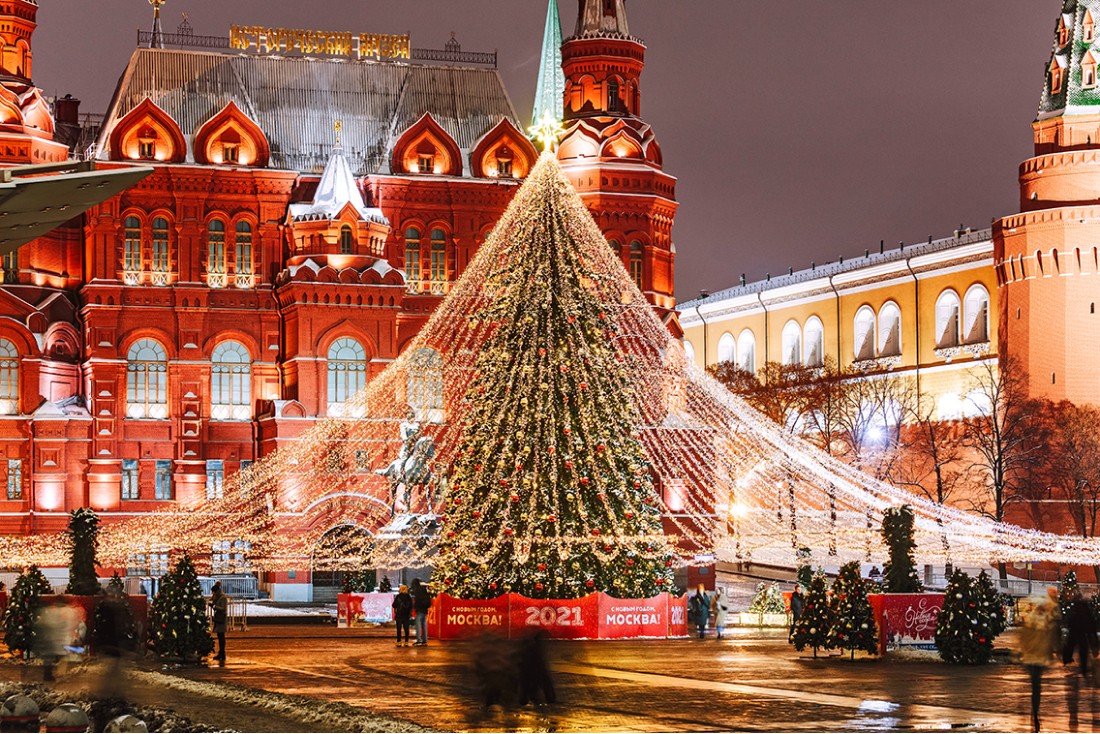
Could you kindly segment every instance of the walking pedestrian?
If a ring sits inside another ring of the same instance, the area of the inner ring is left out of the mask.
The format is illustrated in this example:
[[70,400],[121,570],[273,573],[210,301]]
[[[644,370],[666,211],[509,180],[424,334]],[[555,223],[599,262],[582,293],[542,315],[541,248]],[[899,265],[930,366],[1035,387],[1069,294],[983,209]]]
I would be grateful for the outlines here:
[[[397,646],[409,646],[410,621],[413,609],[413,601],[407,585],[402,584],[399,588],[399,592],[394,598],[392,605],[396,624]],[[402,641],[402,630],[405,634]]]
[[722,639],[728,616],[728,600],[722,588],[718,588],[713,599],[710,610],[713,617],[714,615],[717,640]]
[[1089,661],[1098,651],[1097,625],[1089,605],[1078,592],[1070,602],[1065,619],[1066,637],[1063,649],[1063,663],[1067,665],[1071,663],[1075,652],[1078,658],[1079,670],[1082,678],[1088,679],[1089,669]]
[[228,610],[228,598],[222,591],[221,581],[217,581],[212,588],[212,594],[208,604],[212,610],[212,619],[213,629],[218,639],[218,649],[215,658],[221,666],[225,666],[226,658],[225,642],[226,637]]
[[1043,671],[1049,666],[1060,647],[1061,640],[1060,615],[1057,599],[1057,591],[1053,588],[1048,590],[1048,595],[1034,599],[1031,611],[1024,616],[1020,639],[1021,661],[1027,668],[1031,679],[1031,700],[1032,722],[1034,731],[1040,731],[1040,703]]
[[427,617],[432,604],[432,596],[418,578],[411,581],[410,592],[412,599],[415,614],[416,646],[427,646]]
[[788,636],[792,636],[804,607],[804,598],[801,592],[801,588],[797,583],[793,591],[789,604],[791,616],[791,623]]
[[696,593],[689,599],[689,611],[697,627],[698,635],[699,639],[704,639],[709,620],[711,600],[705,589],[705,585],[699,584]]

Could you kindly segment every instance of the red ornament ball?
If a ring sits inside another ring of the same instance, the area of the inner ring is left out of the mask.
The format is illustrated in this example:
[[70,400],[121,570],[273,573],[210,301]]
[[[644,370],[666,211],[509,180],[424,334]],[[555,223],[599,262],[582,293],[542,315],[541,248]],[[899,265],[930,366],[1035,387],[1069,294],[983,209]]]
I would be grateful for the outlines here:
[[556,447],[551,445],[547,447],[547,452],[550,454],[554,454],[556,450]]
[[664,564],[666,568],[670,568],[673,564],[672,560],[666,560]]
[[596,445],[598,446],[596,447],[597,451],[601,452],[605,450],[606,449],[606,445],[602,442]]
[[626,566],[630,567],[634,566],[634,560],[629,558],[625,560],[625,562]]
[[453,500],[453,504],[457,506],[457,505],[461,505],[461,498],[456,496]]
[[500,486],[507,486],[508,484],[508,480],[504,478],[502,478],[498,481],[500,481]]
[[464,564],[460,567],[460,569],[461,571],[466,572],[469,570],[468,565]]
[[472,516],[476,519],[481,517],[481,512],[476,510],[472,512]]
[[580,482],[582,485],[587,486],[590,482],[589,478],[586,475],[585,477],[581,477]]
[[633,483],[634,488],[637,489],[641,487],[642,486],[640,481],[636,480]]
[[494,582],[488,585],[489,590],[496,590],[498,585]]
[[582,391],[586,391],[588,386],[586,382],[583,382],[579,383],[578,388]]
[[600,534],[600,530],[599,528],[595,528],[592,530],[592,534],[595,536],[601,535]]
[[543,563],[539,563],[537,567],[539,571],[545,571],[547,566]]
[[506,536],[511,536],[514,532],[513,528],[507,527],[503,530]]
[[556,520],[556,516],[554,515],[549,515],[546,517],[546,521],[550,523],[554,523]]
[[543,591],[544,587],[542,583],[537,583],[534,588],[539,591]]
[[450,585],[453,583],[452,580],[453,579],[448,578],[444,579],[444,585]]
[[453,538],[455,534],[454,531],[450,531],[447,533],[447,537],[449,538]]
[[518,494],[511,494],[510,498],[512,502],[518,502],[520,498]]
[[589,578],[586,582],[586,587],[591,588],[595,586],[594,580],[590,579]]

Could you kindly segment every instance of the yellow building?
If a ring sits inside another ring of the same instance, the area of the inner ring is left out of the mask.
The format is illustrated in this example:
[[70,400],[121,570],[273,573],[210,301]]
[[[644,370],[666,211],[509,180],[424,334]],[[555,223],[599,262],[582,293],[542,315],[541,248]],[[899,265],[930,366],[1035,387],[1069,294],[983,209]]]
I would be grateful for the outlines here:
[[912,377],[920,393],[935,399],[938,419],[955,419],[981,409],[983,402],[975,391],[972,367],[996,362],[998,352],[996,316],[998,310],[993,238],[990,230],[957,232],[954,237],[894,248],[822,265],[778,277],[747,283],[681,304],[678,310],[687,354],[700,368],[731,360],[747,371],[758,372],[766,362],[820,366],[829,355],[841,366],[851,365],[863,371]]

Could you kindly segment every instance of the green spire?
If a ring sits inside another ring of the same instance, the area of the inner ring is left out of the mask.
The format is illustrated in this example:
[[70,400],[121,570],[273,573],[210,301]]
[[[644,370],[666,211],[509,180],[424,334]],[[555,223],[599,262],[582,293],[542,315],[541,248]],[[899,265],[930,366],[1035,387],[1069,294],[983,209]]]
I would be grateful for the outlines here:
[[562,43],[562,35],[557,0],[549,0],[540,66],[532,119],[532,126],[537,126],[542,122],[545,114],[549,112],[553,119],[560,122],[562,117],[565,81],[562,65],[561,47]]

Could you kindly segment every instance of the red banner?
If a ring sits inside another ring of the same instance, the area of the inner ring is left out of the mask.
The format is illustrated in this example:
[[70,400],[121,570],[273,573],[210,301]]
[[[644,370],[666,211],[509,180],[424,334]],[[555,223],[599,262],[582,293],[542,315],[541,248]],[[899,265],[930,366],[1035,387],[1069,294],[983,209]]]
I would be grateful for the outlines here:
[[652,598],[643,600],[621,600],[599,593],[599,637],[603,639],[664,638],[669,635],[669,601],[668,594],[661,594]]
[[444,594],[436,598],[428,617],[429,634],[444,639],[455,639],[477,634],[488,633],[510,638],[517,638],[539,629],[555,639],[612,639],[681,637],[687,635],[686,611],[687,597],[672,598],[666,593],[647,600],[622,600],[595,593],[579,599],[565,600],[543,600],[527,598],[517,594],[506,594],[492,600],[460,600]]
[[513,637],[537,630],[542,630],[554,639],[590,639],[599,637],[598,610],[598,594],[592,594],[574,600],[543,600],[531,599],[515,594],[511,594],[510,624]]
[[428,623],[429,633],[434,632],[441,639],[458,639],[484,633],[493,634],[505,638],[509,636],[509,598],[513,595],[505,595],[491,600],[469,600],[457,599],[444,594],[435,599],[429,612]]
[[944,600],[944,594],[927,593],[925,594],[877,594],[869,596],[879,629],[879,646],[880,654],[901,647],[935,650],[934,638],[937,619]]

